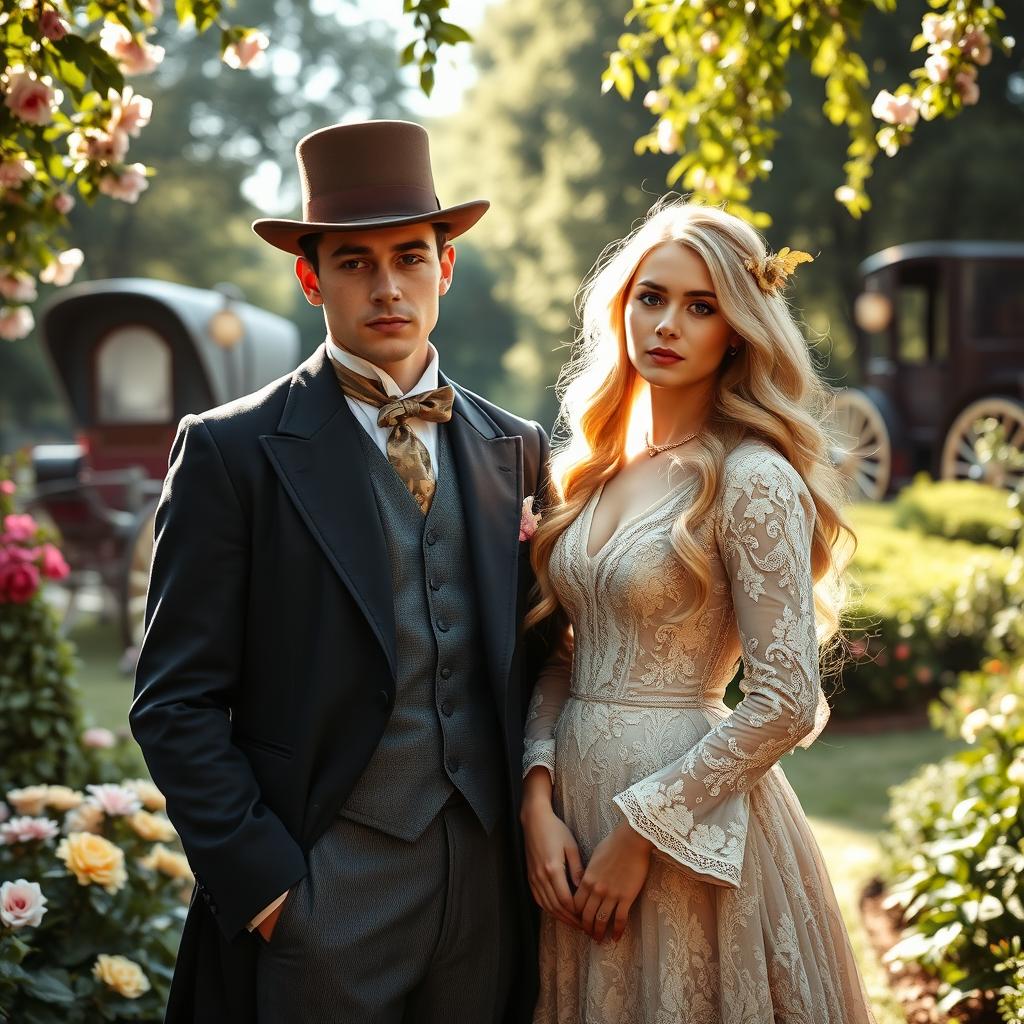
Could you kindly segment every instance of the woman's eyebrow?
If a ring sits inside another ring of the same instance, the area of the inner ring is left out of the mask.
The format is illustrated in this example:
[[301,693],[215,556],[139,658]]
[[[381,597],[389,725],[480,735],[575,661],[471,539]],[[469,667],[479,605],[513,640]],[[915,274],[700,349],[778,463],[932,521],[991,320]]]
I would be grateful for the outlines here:
[[[641,287],[667,294],[668,290],[664,286],[660,285],[653,281],[646,279],[639,282],[637,287]],[[716,298],[715,292],[707,290],[692,290],[685,293],[685,297],[705,297]]]

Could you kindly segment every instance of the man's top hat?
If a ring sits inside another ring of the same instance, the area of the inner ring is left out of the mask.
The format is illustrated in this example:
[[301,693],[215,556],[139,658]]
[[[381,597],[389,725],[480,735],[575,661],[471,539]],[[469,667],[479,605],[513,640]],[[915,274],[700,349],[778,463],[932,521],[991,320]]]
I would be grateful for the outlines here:
[[434,189],[426,130],[411,122],[383,120],[325,127],[306,136],[297,143],[296,152],[303,192],[302,221],[262,218],[251,224],[254,231],[272,245],[300,256],[299,238],[310,233],[384,227],[425,222],[445,225],[450,239],[473,227],[490,206],[484,199],[442,209]]

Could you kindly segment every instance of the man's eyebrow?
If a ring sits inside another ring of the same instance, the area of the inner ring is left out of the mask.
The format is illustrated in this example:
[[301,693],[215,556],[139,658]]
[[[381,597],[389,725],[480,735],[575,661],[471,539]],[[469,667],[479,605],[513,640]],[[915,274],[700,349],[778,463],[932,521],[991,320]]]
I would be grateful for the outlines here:
[[[340,256],[363,256],[372,255],[372,248],[365,246],[361,246],[343,243],[330,254],[329,259],[334,259]],[[410,241],[399,243],[392,247],[392,252],[401,253],[416,250],[430,251],[431,245],[427,240],[415,239]]]
[[[651,280],[646,279],[638,282],[637,287],[642,287],[665,294],[669,293],[667,288]],[[715,292],[706,290],[693,290],[685,293],[685,297],[705,297],[716,298]]]

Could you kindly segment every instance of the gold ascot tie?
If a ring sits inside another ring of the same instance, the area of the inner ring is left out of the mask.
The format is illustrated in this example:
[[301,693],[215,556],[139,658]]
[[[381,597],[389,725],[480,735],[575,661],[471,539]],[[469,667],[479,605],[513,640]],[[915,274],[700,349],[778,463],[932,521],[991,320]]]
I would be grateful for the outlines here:
[[382,427],[390,427],[386,445],[388,459],[410,492],[424,517],[429,510],[436,487],[435,477],[428,449],[405,422],[413,417],[439,423],[450,421],[455,392],[451,386],[444,386],[414,395],[397,398],[388,395],[381,381],[363,376],[331,358],[333,368],[343,391],[347,396],[378,408],[377,424]]

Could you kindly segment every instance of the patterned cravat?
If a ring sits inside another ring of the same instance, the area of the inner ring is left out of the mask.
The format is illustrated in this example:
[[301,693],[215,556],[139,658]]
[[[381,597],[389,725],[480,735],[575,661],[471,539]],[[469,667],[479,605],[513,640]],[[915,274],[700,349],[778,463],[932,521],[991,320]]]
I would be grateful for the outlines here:
[[381,382],[364,376],[343,365],[332,358],[331,363],[344,393],[349,397],[379,408],[378,426],[391,428],[386,445],[388,459],[407,487],[423,515],[427,515],[436,487],[436,483],[429,453],[424,444],[406,424],[406,419],[415,418],[436,422],[447,422],[451,419],[454,394],[452,387],[445,386],[410,396],[396,398],[388,395]]

